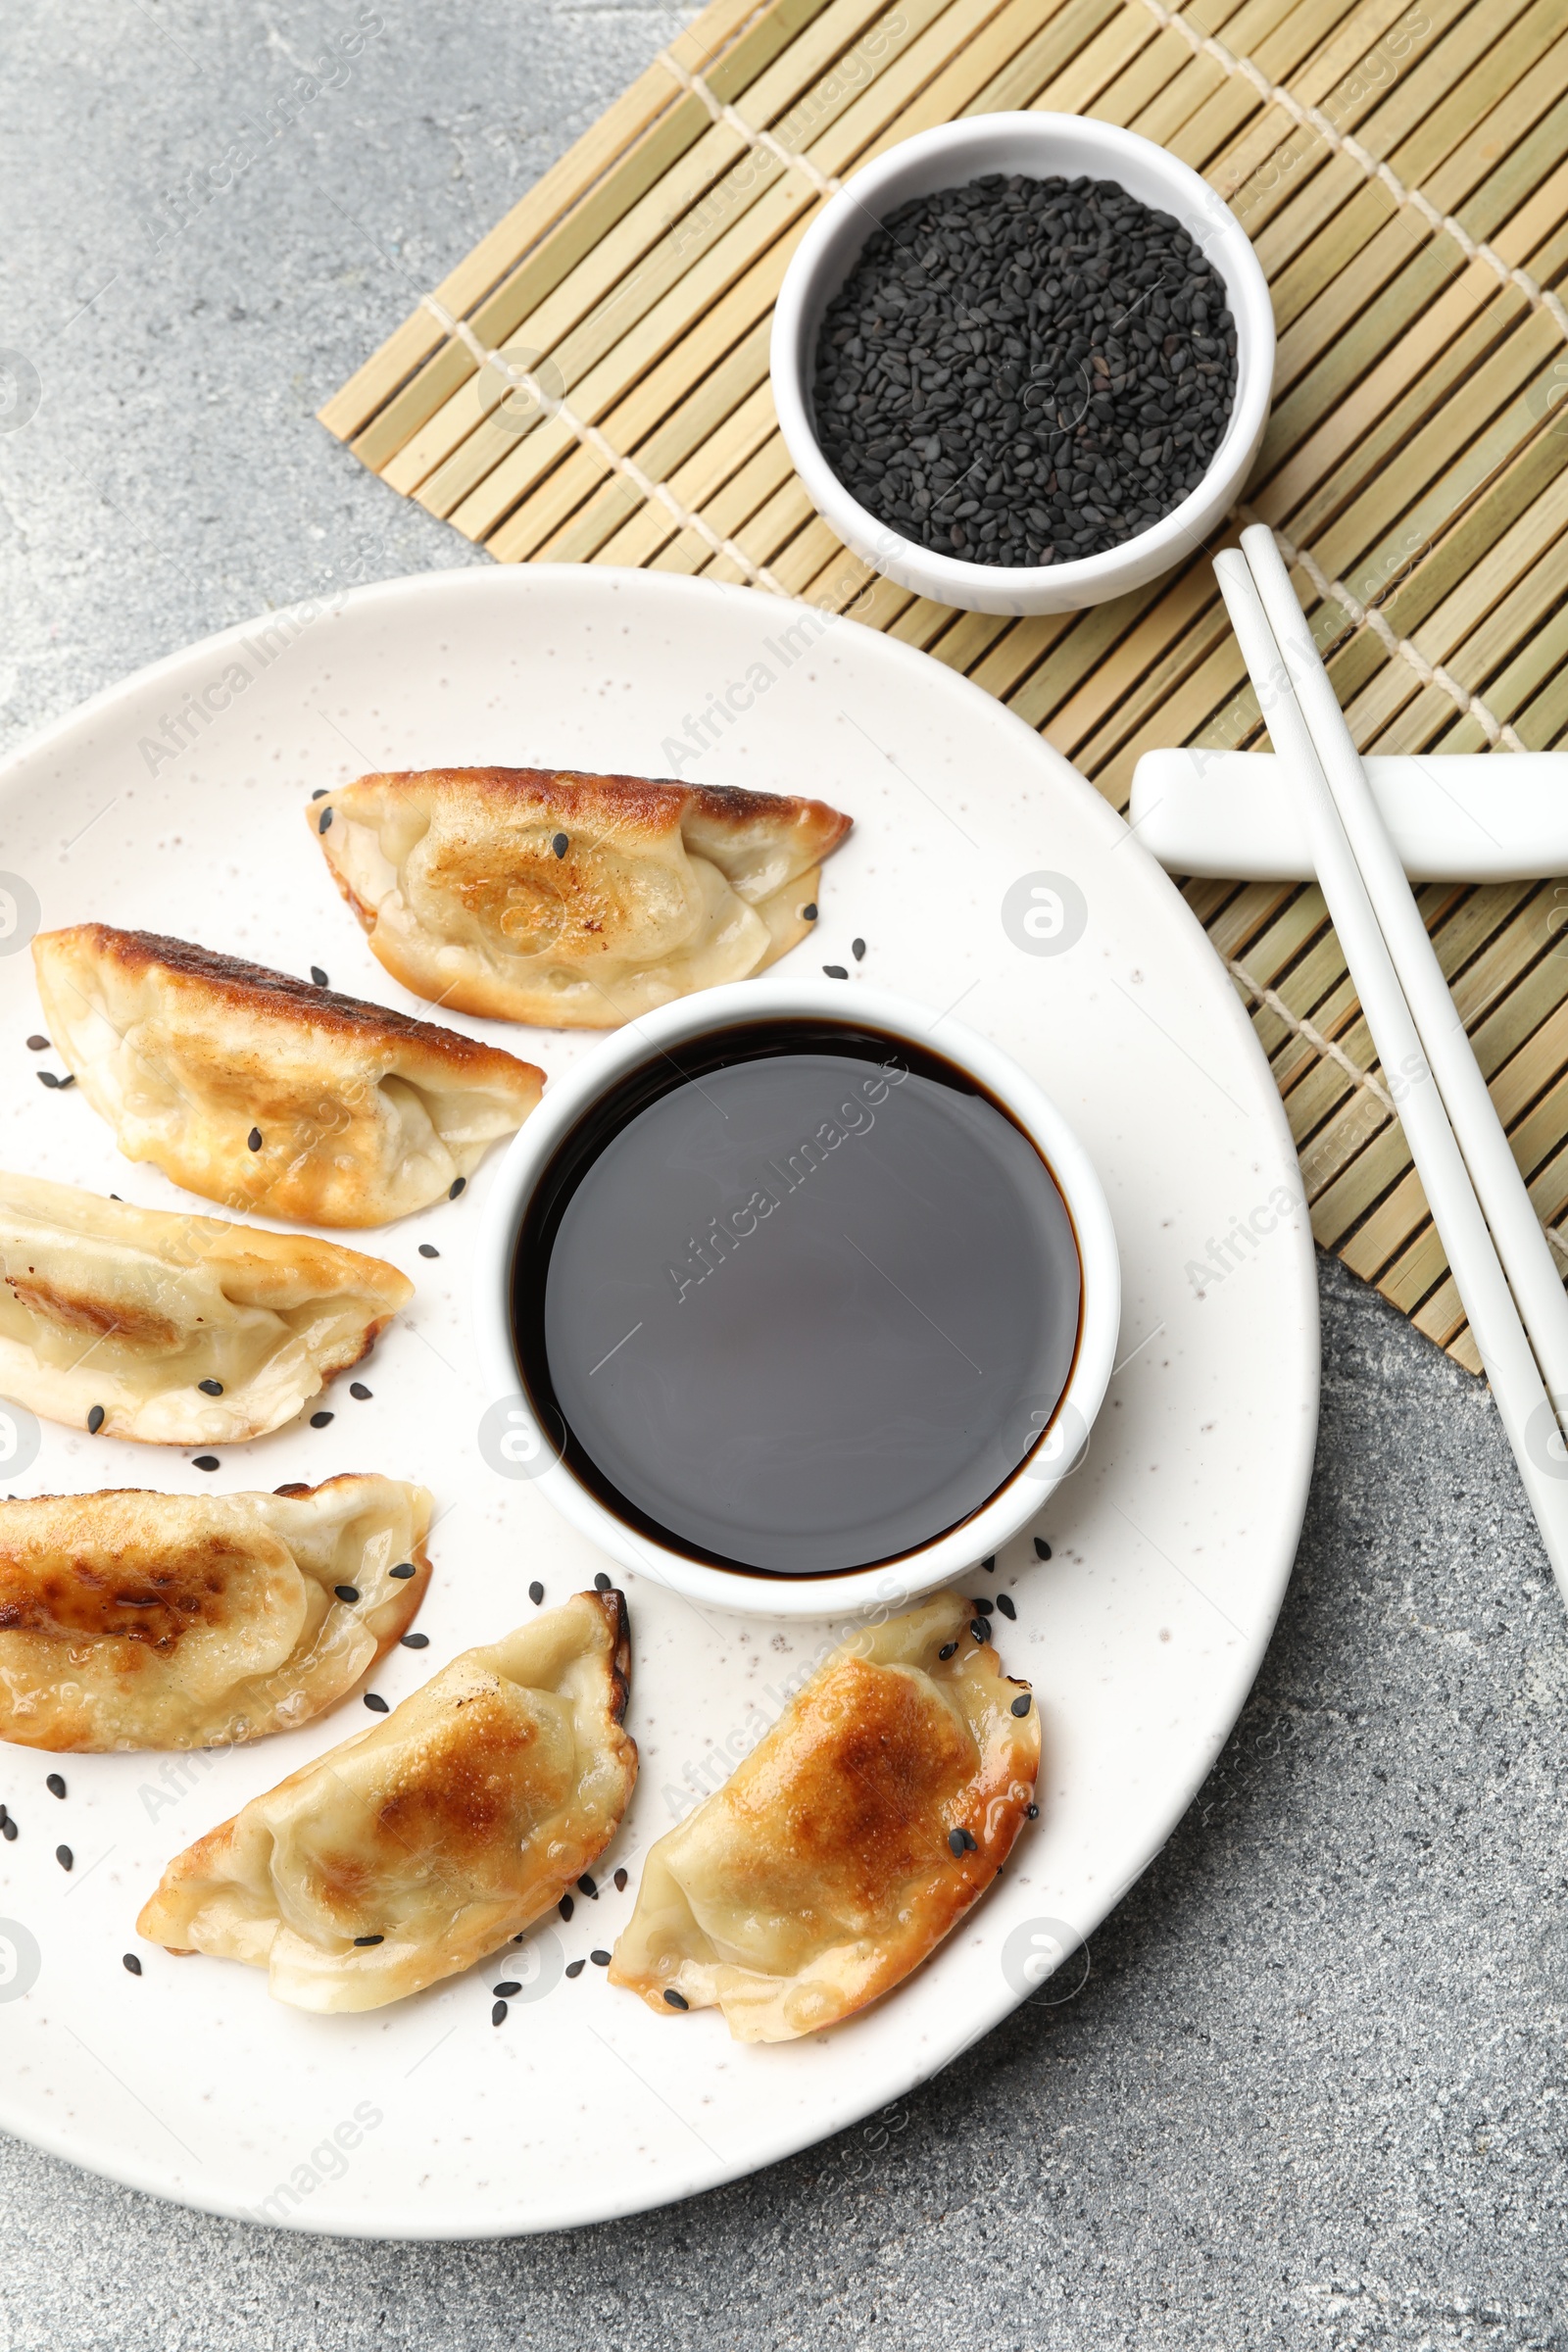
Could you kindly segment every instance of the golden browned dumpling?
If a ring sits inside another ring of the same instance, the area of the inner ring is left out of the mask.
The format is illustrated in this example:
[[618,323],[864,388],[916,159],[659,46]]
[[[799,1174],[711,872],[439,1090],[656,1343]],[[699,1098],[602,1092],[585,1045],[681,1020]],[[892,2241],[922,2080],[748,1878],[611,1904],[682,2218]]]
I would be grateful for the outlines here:
[[464,1653],[386,1717],[300,1770],[174,1859],[137,1923],[149,1940],[267,1967],[273,1996],[312,2011],[373,2009],[470,1966],[540,1918],[598,1857],[620,1822],[636,1780],[636,1746],[623,1729],[630,1652],[623,1602],[616,1592],[582,1593],[493,1644]]
[[376,1475],[351,1474],[312,1487],[226,1495],[169,1495],[134,1490],[0,1501],[0,1737],[28,1746],[81,1752],[227,1745],[305,1724],[342,1698],[409,1626],[429,1580],[424,1544],[432,1501],[425,1489]]
[[514,1131],[538,1102],[544,1074],[532,1065],[459,1034],[177,940],[90,923],[36,936],[32,943],[39,991],[52,1040],[128,1158],[152,1161],[176,1183],[230,1207],[337,1227],[374,1226],[430,1204],[472,1172],[490,1143]]
[[948,1933],[998,1874],[1032,1804],[1040,1757],[1039,1720],[1027,1685],[1004,1677],[995,1649],[974,1636],[971,1604],[950,1592],[840,1644],[726,1784],[650,1849],[633,1918],[615,1945],[609,1977],[662,2013],[718,2005],[738,2041],[780,2041],[809,2034],[849,2016],[899,1984]]
[[379,961],[412,991],[465,1011],[546,1026],[607,1028],[699,989],[753,975],[808,933],[820,885],[819,864],[850,829],[851,819],[817,801],[661,780],[527,768],[470,768],[368,776],[309,810],[312,827]]
[[233,1443],[270,1432],[295,1416],[332,1376],[362,1360],[386,1323],[414,1295],[404,1274],[379,1260],[311,1237],[279,1235],[208,1216],[144,1209],[68,1186],[0,1170],[0,1393],[40,1415],[80,1428],[92,1425],[107,1436],[170,1445]]

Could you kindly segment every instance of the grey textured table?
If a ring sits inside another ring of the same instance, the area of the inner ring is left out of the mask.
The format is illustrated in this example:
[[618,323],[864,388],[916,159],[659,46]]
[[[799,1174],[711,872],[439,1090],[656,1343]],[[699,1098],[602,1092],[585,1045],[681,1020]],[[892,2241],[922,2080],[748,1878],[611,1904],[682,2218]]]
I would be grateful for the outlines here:
[[[1336,1266],[1324,1263],[1325,1411],[1308,1525],[1280,1627],[1236,1736],[1167,1850],[1093,1941],[1089,1979],[1073,1996],[1024,2010],[885,2120],[698,2203],[567,2237],[454,2247],[329,2243],[216,2222],[126,2193],[4,2140],[0,2352],[436,2346],[813,2346],[872,2336],[888,2346],[1568,2346],[1565,1814],[1568,1630],[1485,1394]],[[538,0],[381,0],[377,11],[287,0],[8,0],[0,24],[0,213],[6,257],[0,340],[37,368],[37,413],[0,407],[0,734],[9,743],[137,665],[229,622],[342,581],[485,560],[372,480],[312,421],[314,409],[678,26],[678,13]],[[375,24],[344,85],[319,91],[265,145],[255,124],[343,30]],[[239,174],[223,159],[244,139],[258,152]]]

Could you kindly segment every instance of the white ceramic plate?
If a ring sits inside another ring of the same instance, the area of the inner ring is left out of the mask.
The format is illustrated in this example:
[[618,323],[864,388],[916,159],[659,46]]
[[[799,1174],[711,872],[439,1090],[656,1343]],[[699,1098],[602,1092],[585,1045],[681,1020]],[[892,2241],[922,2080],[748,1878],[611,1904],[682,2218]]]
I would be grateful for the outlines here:
[[[89,2169],[210,2211],[368,2237],[477,2237],[600,2220],[705,2189],[788,2154],[894,2100],[1005,2015],[1060,1948],[1089,1934],[1165,1839],[1234,1723],[1276,1615],[1299,1529],[1315,1431],[1319,1345],[1311,1244],[1282,1107],[1231,984],[1170,883],[1070,766],[978,688],[891,638],[744,592],[648,572],[499,566],[404,580],[224,633],[103,695],[0,769],[0,890],[46,927],[89,917],[171,932],[422,1013],[373,960],[306,831],[309,793],[376,766],[550,761],[819,794],[854,813],[857,829],[825,872],[819,929],[781,970],[838,961],[864,978],[955,1011],[1032,1068],[1095,1155],[1116,1221],[1125,1295],[1122,1355],[1086,1462],[1048,1505],[1049,1564],[1023,1536],[972,1587],[1013,1597],[1017,1623],[995,1620],[1005,1664],[1034,1682],[1046,1734],[1040,1815],[994,1889],[918,1975],[879,2007],[823,2036],[772,2049],[733,2045],[716,2012],[664,2019],[571,1960],[610,1945],[628,1915],[645,1847],[732,1767],[836,1634],[832,1626],[723,1617],[629,1577],[640,1788],[593,1899],[482,1969],[369,2016],[313,2018],[270,2001],[261,1973],[138,1945],[132,1922],[170,1854],[367,1720],[358,1698],[299,1733],[214,1757],[0,1755],[0,1792],[21,1832],[0,1848],[0,2125]],[[37,1458],[0,1471],[17,1494],[131,1485],[232,1491],[371,1467],[423,1478],[439,1496],[425,1653],[395,1649],[372,1682],[394,1703],[457,1651],[528,1616],[531,1578],[556,1601],[588,1585],[602,1560],[534,1492],[484,1467],[468,1326],[469,1249],[494,1157],[461,1200],[360,1240],[410,1271],[418,1296],[367,1367],[371,1402],[331,1392],[335,1420],[228,1449],[211,1478],[182,1454],[43,1427]],[[189,1201],[152,1169],[125,1162],[78,1092],[42,1088],[29,956],[0,955],[0,1090],[8,1165],[170,1208]],[[457,1020],[559,1072],[595,1041]],[[526,1980],[496,2031],[491,1984]]]

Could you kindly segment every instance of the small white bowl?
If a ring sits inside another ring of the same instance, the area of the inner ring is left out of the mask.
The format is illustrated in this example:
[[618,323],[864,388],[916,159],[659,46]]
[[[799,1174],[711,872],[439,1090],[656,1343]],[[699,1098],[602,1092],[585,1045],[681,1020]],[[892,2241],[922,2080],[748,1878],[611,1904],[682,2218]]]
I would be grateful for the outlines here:
[[[1092,1162],[1059,1111],[1015,1061],[978,1035],[946,1018],[935,1041],[931,1012],[902,996],[859,986],[851,994],[828,980],[753,980],[703,991],[631,1022],[551,1086],[498,1169],[483,1209],[476,1250],[474,1313],[480,1374],[491,1399],[481,1423],[480,1448],[492,1470],[535,1482],[563,1516],[624,1567],[642,1571],[701,1603],[768,1618],[818,1617],[848,1610],[887,1612],[958,1577],[1028,1525],[1079,1460],[1110,1377],[1120,1316],[1119,1261],[1109,1210]],[[727,1569],[658,1544],[608,1509],[561,1458],[560,1440],[541,1427],[523,1388],[513,1337],[512,1287],[517,1238],[537,1184],[568,1130],[628,1073],[687,1041],[735,1025],[803,1018],[854,1023],[941,1055],[972,1076],[1008,1110],[1047,1160],[1069,1211],[1083,1277],[1079,1342],[1066,1387],[1036,1447],[982,1508],[948,1534],[901,1557],[834,1575],[764,1575]]]
[[[1196,172],[1148,139],[1090,118],[1021,112],[966,118],[923,132],[896,146],[856,174],[811,224],[789,265],[775,307],[770,349],[771,385],[780,428],[793,463],[818,512],[854,554],[904,588],[956,608],[1011,615],[1078,610],[1130,592],[1176,566],[1211,540],[1243,490],[1267,425],[1276,345],[1272,299],[1250,239],[1233,214]],[[1108,553],[1050,565],[1006,566],[974,564],[928,551],[879,520],[858,502],[826,462],[816,436],[811,390],[816,340],[826,310],[852,272],[869,236],[884,218],[909,199],[994,173],[1111,179],[1140,201],[1176,218],[1223,278],[1237,333],[1237,385],[1224,434],[1201,483],[1159,521]]]

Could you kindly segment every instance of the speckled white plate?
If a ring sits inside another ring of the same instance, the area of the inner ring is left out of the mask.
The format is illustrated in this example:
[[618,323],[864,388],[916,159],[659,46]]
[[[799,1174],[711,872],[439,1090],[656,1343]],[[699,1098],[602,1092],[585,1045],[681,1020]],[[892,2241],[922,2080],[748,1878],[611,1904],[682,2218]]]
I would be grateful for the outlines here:
[[[301,817],[311,792],[374,767],[551,761],[820,794],[855,814],[856,831],[825,872],[819,929],[783,969],[831,963],[929,1003],[994,1038],[1039,1076],[1095,1156],[1117,1224],[1125,1298],[1121,1357],[1085,1464],[1053,1497],[1041,1525],[972,1583],[1015,1601],[1016,1623],[995,1620],[1005,1664],[1034,1681],[1046,1735],[1040,1814],[995,1888],[912,1981],[859,2020],[788,2047],[739,2048],[715,2013],[661,2017],[572,1960],[611,1944],[629,1912],[645,1848],[750,1746],[837,1629],[724,1617],[629,1578],[641,1785],[592,1899],[485,1967],[369,2016],[313,2018],[270,2001],[261,1973],[141,1945],[141,1978],[123,1969],[137,1910],[172,1852],[367,1720],[358,1698],[299,1733],[215,1757],[0,1755],[0,1792],[21,1832],[0,1847],[0,2125],[91,2170],[214,2212],[366,2237],[477,2237],[596,2221],[690,2194],[780,2158],[896,2099],[1044,1985],[1041,1971],[1093,1930],[1169,1834],[1236,1719],[1277,1612],[1298,1534],[1315,1434],[1319,1343],[1311,1245],[1282,1106],[1232,986],[1173,886],[1072,767],[980,689],[894,639],[745,592],[639,570],[494,567],[403,580],[223,633],[101,696],[0,771],[0,1084],[6,1164],[168,1208],[190,1198],[120,1154],[79,1093],[41,1087],[27,931],[90,917],[171,932],[424,1014],[372,959]],[[41,1426],[36,1458],[0,1464],[7,1491],[265,1489],[361,1467],[417,1476],[439,1496],[423,1654],[395,1648],[373,1683],[394,1703],[457,1651],[527,1617],[532,1578],[554,1602],[588,1585],[602,1561],[535,1494],[485,1467],[468,1327],[469,1247],[495,1155],[460,1201],[357,1240],[408,1270],[418,1294],[367,1367],[370,1402],[333,1389],[334,1420],[227,1449],[214,1477],[182,1454]],[[559,1071],[596,1041],[456,1020]],[[526,1980],[497,2031],[489,1986],[504,1976]]]

